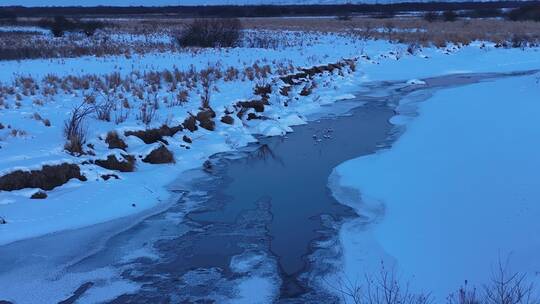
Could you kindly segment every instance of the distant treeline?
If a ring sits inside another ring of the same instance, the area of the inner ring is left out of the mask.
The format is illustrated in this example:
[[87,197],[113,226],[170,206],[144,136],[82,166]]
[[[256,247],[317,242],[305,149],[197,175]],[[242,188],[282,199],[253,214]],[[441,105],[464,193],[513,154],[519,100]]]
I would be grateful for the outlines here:
[[540,7],[540,1],[502,1],[470,2],[438,2],[416,3],[370,4],[317,5],[274,5],[218,6],[176,6],[154,7],[110,7],[106,6],[88,7],[24,7],[20,6],[0,7],[0,18],[33,17],[51,17],[59,15],[73,17],[106,17],[117,16],[121,17],[140,16],[150,17],[155,16],[162,17],[166,16],[175,17],[272,17],[299,16],[321,16],[351,14],[381,14],[401,12],[412,12],[449,11],[464,10],[480,12],[477,17],[482,17],[482,12],[495,12],[503,9],[536,8]]

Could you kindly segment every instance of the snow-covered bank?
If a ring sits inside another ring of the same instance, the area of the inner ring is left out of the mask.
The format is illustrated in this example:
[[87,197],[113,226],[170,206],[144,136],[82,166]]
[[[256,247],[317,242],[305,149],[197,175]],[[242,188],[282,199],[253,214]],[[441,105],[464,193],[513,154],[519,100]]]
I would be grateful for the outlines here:
[[[413,54],[407,53],[407,46],[381,41],[365,41],[344,35],[307,33],[291,33],[289,37],[302,41],[276,50],[245,48],[201,50],[179,53],[152,53],[144,55],[38,60],[6,61],[0,62],[3,95],[0,99],[0,147],[0,176],[18,169],[36,169],[45,164],[66,162],[82,164],[80,168],[89,181],[83,182],[75,179],[48,192],[46,200],[38,201],[30,199],[36,188],[0,192],[0,214],[8,223],[0,226],[0,245],[61,230],[78,228],[137,213],[167,200],[170,194],[164,189],[180,172],[201,165],[209,155],[238,148],[254,140],[253,134],[278,135],[290,131],[290,126],[304,122],[304,115],[317,111],[321,106],[361,89],[361,83],[370,81],[420,78],[459,71],[505,71],[540,67],[539,50],[496,49],[492,44],[475,43],[468,47],[426,48]],[[134,136],[124,136],[126,131],[159,128],[162,124],[177,125],[199,110],[204,89],[200,83],[169,82],[164,75],[156,85],[153,73],[177,68],[181,76],[210,67],[227,71],[229,67],[237,68],[241,75],[231,80],[218,79],[213,82],[210,104],[216,114],[216,131],[209,131],[202,128],[194,132],[184,130],[166,138],[168,148],[174,155],[175,164],[152,165],[138,161],[135,172],[121,172],[105,169],[89,162],[124,153],[144,157],[161,143],[148,144]],[[316,87],[296,88],[288,97],[275,91],[265,108],[264,119],[237,119],[237,102],[255,99],[253,87],[270,83],[279,76],[278,70],[324,64],[359,56],[357,72],[343,71],[325,72],[315,79]],[[87,155],[76,157],[65,152],[62,127],[73,108],[89,96],[95,97],[94,105],[105,103],[112,96],[119,101],[109,122],[92,117],[88,124],[88,141],[95,156]],[[101,81],[114,83],[117,74],[122,81],[121,88],[110,95],[93,87],[85,88],[83,82],[105,76],[111,77]],[[103,139],[110,130],[118,131],[128,146],[125,151],[109,148]],[[254,64],[260,68],[268,65],[274,73],[250,80],[250,73],[256,73]],[[148,105],[155,109],[153,121],[145,124],[141,116]],[[71,88],[80,78],[66,79],[67,76],[91,75],[77,83],[83,88]],[[229,114],[237,121],[232,125],[221,122],[220,118]],[[185,89],[187,101],[177,102]],[[19,78],[30,74],[34,80]],[[21,80],[12,84],[13,79]]]
[[[331,179],[337,199],[354,207],[362,217],[345,225],[341,230],[340,238],[344,247],[344,275],[352,280],[379,270],[381,260],[397,265],[397,269],[416,291],[431,291],[437,303],[442,303],[449,294],[456,291],[467,280],[469,284],[479,287],[488,282],[499,258],[505,262],[509,256],[512,270],[527,273],[531,279],[539,282],[540,261],[537,257],[540,247],[540,239],[534,235],[540,228],[540,186],[540,129],[536,118],[540,115],[540,88],[537,75],[509,78],[440,91],[427,101],[418,105],[419,116],[409,121],[406,131],[389,150],[349,161],[336,168]],[[498,61],[498,67],[505,67]]]

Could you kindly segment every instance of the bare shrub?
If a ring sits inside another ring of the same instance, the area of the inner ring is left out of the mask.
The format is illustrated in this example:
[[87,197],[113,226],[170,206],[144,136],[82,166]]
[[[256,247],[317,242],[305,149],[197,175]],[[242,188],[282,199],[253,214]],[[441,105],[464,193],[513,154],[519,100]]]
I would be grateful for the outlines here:
[[177,94],[176,98],[176,102],[172,102],[171,105],[172,106],[180,105],[188,102],[189,92],[186,90],[182,90]]
[[203,109],[210,108],[210,102],[212,85],[215,79],[214,72],[214,70],[209,68],[209,69],[202,70],[200,73],[201,80],[201,84],[203,89],[203,92],[201,96],[201,108]]
[[225,75],[224,80],[227,81],[233,81],[238,79],[239,71],[237,68],[233,67],[229,67],[225,72]]
[[330,287],[339,293],[345,303],[352,302],[356,304],[427,304],[432,302],[430,295],[421,293],[415,294],[410,291],[407,284],[402,283],[399,279],[395,271],[386,269],[382,262],[379,273],[372,275],[366,274],[362,281],[352,281],[347,278],[342,278],[338,279],[337,283],[333,284],[326,282]]
[[447,299],[447,303],[450,304],[480,304],[481,302],[477,294],[477,292],[476,288],[473,288],[469,286],[468,281],[465,281],[464,285],[460,287],[460,288],[457,293],[453,294],[450,294],[448,298]]
[[237,45],[240,38],[242,27],[241,23],[239,19],[211,19],[196,19],[191,23],[185,26],[184,30],[176,37],[179,44],[184,47],[233,47]]
[[71,114],[70,118],[67,119],[64,124],[64,135],[66,139],[65,149],[72,154],[76,154],[80,155],[84,153],[83,150],[83,146],[86,141],[86,132],[85,121],[88,116],[93,113],[93,109],[87,106],[84,103],[74,108]]
[[540,300],[539,296],[536,292],[535,285],[527,279],[526,273],[512,272],[509,269],[509,258],[504,263],[499,259],[498,263],[491,275],[490,282],[484,285],[482,290],[479,291],[475,288],[469,286],[467,280],[457,293],[449,295],[447,304],[539,304]]
[[114,96],[112,92],[108,90],[103,91],[105,92],[100,92],[101,96],[103,97],[103,101],[98,103],[96,102],[93,103],[94,109],[94,111],[96,114],[97,119],[109,122],[111,121],[111,115],[112,111],[116,108],[116,104]]
[[540,303],[540,299],[534,298],[534,283],[529,283],[527,280],[527,275],[524,273],[514,272],[510,272],[508,260],[504,263],[499,260],[498,264],[492,275],[491,282],[484,286],[484,290],[483,303],[488,304],[536,304]]
[[138,119],[146,125],[148,125],[152,122],[155,117],[156,113],[156,109],[155,105],[151,102],[147,100],[146,102],[142,103],[139,109],[139,113],[137,115],[137,119]]

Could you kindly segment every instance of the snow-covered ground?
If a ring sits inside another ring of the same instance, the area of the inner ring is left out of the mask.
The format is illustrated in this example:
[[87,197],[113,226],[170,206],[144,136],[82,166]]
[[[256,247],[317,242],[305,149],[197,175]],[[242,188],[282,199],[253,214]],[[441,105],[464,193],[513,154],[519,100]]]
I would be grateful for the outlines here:
[[[504,264],[509,262],[509,270],[528,274],[530,280],[540,282],[539,238],[534,235],[540,228],[540,186],[540,129],[536,118],[540,113],[540,74],[491,81],[440,91],[424,103],[416,104],[410,99],[402,100],[400,107],[403,111],[393,121],[399,124],[406,122],[406,131],[390,149],[346,162],[336,168],[330,180],[337,199],[354,207],[363,218],[346,224],[341,230],[340,237],[344,247],[344,275],[353,280],[366,274],[378,273],[381,260],[388,266],[394,265],[404,281],[409,281],[415,290],[431,292],[436,302],[441,303],[467,281],[469,286],[480,288],[490,280],[499,260]],[[504,61],[509,65],[522,59],[519,53]],[[418,117],[410,119],[411,107],[418,107]],[[493,62],[492,71],[499,69]],[[533,63],[529,68],[538,68]]]
[[[0,245],[65,229],[78,228],[140,212],[168,200],[169,194],[164,186],[173,180],[180,172],[199,166],[212,154],[237,148],[255,140],[253,134],[277,135],[290,131],[291,125],[304,123],[303,116],[332,101],[343,98],[344,92],[353,90],[349,68],[318,76],[316,95],[299,97],[302,86],[293,90],[287,98],[275,92],[270,99],[271,105],[265,107],[266,120],[239,120],[234,112],[231,116],[236,120],[233,125],[222,123],[220,119],[237,101],[258,98],[253,93],[254,86],[279,83],[279,69],[293,69],[297,67],[334,62],[357,55],[358,49],[353,39],[339,36],[322,35],[310,45],[301,45],[272,50],[245,48],[152,54],[129,57],[87,57],[66,59],[7,61],[0,62],[3,97],[0,107],[0,176],[18,170],[33,170],[47,164],[72,163],[80,164],[89,159],[106,159],[108,155],[132,154],[144,157],[153,149],[159,147],[160,143],[146,144],[135,136],[122,137],[123,131],[178,125],[191,113],[195,115],[199,110],[203,88],[199,82],[178,81],[176,87],[162,79],[159,85],[150,85],[145,73],[177,70],[185,76],[212,66],[223,75],[232,67],[238,70],[229,80],[217,77],[211,86],[210,105],[216,113],[216,131],[210,131],[200,128],[196,132],[180,131],[171,138],[167,137],[168,149],[175,155],[175,164],[151,165],[138,161],[135,173],[123,173],[104,169],[92,164],[81,165],[82,172],[89,179],[85,183],[74,178],[66,184],[47,192],[48,197],[43,202],[29,199],[38,189],[26,189],[0,192],[0,214],[8,223],[0,226]],[[110,121],[99,120],[93,115],[86,123],[88,143],[93,146],[91,154],[72,156],[64,150],[63,126],[74,107],[89,99],[93,95],[96,104],[105,103],[108,97],[116,100]],[[114,72],[129,83],[129,90],[124,87],[104,92],[92,86],[73,90],[67,75],[90,79],[101,78],[104,83],[109,82],[104,77]],[[127,143],[127,150],[109,149],[104,140],[106,133],[116,130]],[[151,106],[156,110],[150,123],[143,123],[141,118],[143,106]],[[103,174],[116,174],[120,179],[103,180]],[[175,100],[185,90],[187,102],[180,103]],[[334,52],[334,38],[338,41],[343,52]],[[184,140],[184,134],[194,142],[190,144]],[[263,72],[266,65],[272,72]],[[55,85],[46,80],[54,78]]]
[[[45,200],[29,199],[37,189],[0,191],[0,216],[8,222],[0,226],[0,245],[63,230],[79,228],[139,213],[168,202],[172,198],[166,188],[181,172],[201,165],[211,154],[235,149],[255,140],[253,134],[278,135],[291,131],[290,126],[305,123],[307,115],[318,111],[323,105],[345,98],[362,89],[362,84],[373,81],[400,80],[411,85],[422,85],[425,78],[439,75],[474,72],[507,72],[540,68],[539,49],[500,49],[489,43],[476,42],[466,47],[426,48],[410,55],[406,46],[382,41],[364,41],[342,35],[293,33],[291,38],[304,39],[310,43],[270,49],[241,48],[123,56],[89,57],[0,62],[0,81],[5,92],[0,101],[0,176],[18,169],[39,169],[43,164],[78,163],[88,181],[73,180],[48,192]],[[407,124],[407,131],[391,150],[372,156],[348,162],[337,168],[332,179],[335,186],[357,189],[362,193],[362,204],[336,195],[343,203],[353,204],[363,216],[367,210],[381,216],[367,233],[356,220],[346,224],[340,234],[344,247],[345,273],[350,276],[362,275],[367,262],[388,257],[424,288],[435,291],[438,296],[453,290],[465,280],[486,280],[480,272],[469,275],[466,271],[470,265],[480,265],[478,269],[486,270],[495,262],[498,251],[515,250],[518,269],[540,271],[529,254],[540,247],[539,243],[525,242],[511,233],[527,237],[526,231],[539,230],[532,219],[540,213],[533,200],[539,197],[535,182],[539,167],[534,119],[539,113],[538,100],[540,88],[535,77],[528,76],[446,90],[419,107],[419,117]],[[209,67],[225,71],[232,67],[240,71],[240,75],[229,80],[218,78],[212,85],[210,105],[216,113],[214,132],[200,128],[194,132],[183,130],[166,139],[168,148],[174,155],[175,163],[154,165],[138,161],[135,172],[119,172],[105,169],[85,161],[126,153],[144,157],[160,143],[146,144],[135,136],[121,136],[127,143],[126,151],[108,148],[104,140],[108,131],[140,130],[182,123],[189,113],[198,113],[203,89],[200,82],[175,88],[163,79],[155,88],[145,80],[146,73],[176,69],[183,73],[197,72]],[[112,92],[115,99],[126,99],[129,107],[116,106],[112,121],[102,121],[92,116],[87,123],[87,137],[95,155],[72,156],[64,151],[63,123],[74,107],[93,94],[99,103],[108,97],[90,88],[72,89],[62,87],[54,93],[48,93],[46,78],[74,76],[104,79],[115,71],[132,86],[144,88],[143,99],[129,89]],[[302,86],[293,89],[287,97],[275,92],[282,84],[278,70],[302,67],[339,62],[345,58],[358,58],[355,72],[349,67],[315,76],[313,93],[301,97]],[[234,112],[234,125],[223,124],[220,120],[238,101],[255,99],[254,86],[270,84],[274,90],[263,114],[269,119],[238,119]],[[152,121],[146,124],[140,120],[141,107],[149,100],[159,103]],[[458,241],[481,247],[475,257],[465,257],[456,245]],[[251,287],[271,284],[255,278],[239,286],[245,299],[249,299]],[[255,63],[260,67],[267,65],[272,71],[268,75],[249,78]],[[38,83],[37,94],[26,87],[24,80],[13,84],[21,76],[30,76]],[[172,104],[182,89],[188,90],[187,103]],[[448,272],[443,281],[434,280],[441,271]],[[102,179],[103,174],[115,174],[120,178]],[[497,241],[505,240],[504,247],[492,241],[495,232]],[[127,115],[123,120],[115,122],[114,115]],[[514,229],[503,229],[510,223],[517,225]],[[184,135],[192,139],[193,143],[185,142]],[[461,262],[463,267],[456,267],[454,262]],[[409,121],[402,117],[394,122]]]

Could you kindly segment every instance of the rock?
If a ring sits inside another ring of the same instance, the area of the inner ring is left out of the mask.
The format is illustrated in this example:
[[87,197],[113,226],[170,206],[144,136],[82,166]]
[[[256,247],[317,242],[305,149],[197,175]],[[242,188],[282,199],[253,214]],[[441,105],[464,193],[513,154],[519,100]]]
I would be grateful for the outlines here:
[[35,192],[30,198],[33,199],[44,199],[48,197],[46,193],[46,192],[40,190],[40,191]]

